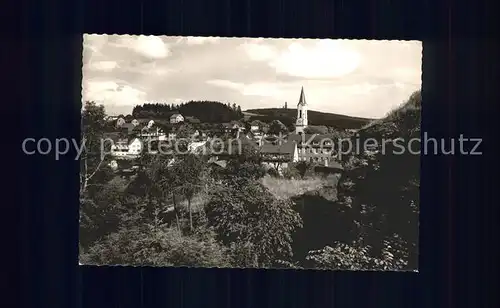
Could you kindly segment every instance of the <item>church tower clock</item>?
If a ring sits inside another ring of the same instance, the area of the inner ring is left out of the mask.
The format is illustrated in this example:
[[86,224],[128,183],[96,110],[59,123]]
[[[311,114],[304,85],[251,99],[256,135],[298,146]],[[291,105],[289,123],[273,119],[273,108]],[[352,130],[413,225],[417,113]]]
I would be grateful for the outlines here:
[[298,104],[297,105],[297,116],[295,133],[300,134],[304,133],[304,129],[308,126],[308,120],[307,113],[308,109],[306,101],[303,87],[302,87]]

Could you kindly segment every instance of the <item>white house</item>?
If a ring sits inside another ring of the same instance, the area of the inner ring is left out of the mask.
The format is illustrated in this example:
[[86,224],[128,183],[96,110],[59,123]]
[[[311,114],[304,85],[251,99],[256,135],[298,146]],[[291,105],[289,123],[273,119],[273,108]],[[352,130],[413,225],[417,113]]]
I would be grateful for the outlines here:
[[134,125],[135,126],[139,125],[140,123],[137,119],[133,119],[130,123]]
[[176,113],[178,114],[173,114],[170,118],[170,123],[172,124],[179,123],[184,121],[184,117],[180,114]]
[[250,131],[255,132],[260,130],[260,126],[258,121],[252,121],[250,124]]
[[111,155],[115,156],[116,157],[124,157],[135,156],[139,155],[142,151],[143,146],[143,142],[138,138],[134,138],[128,142],[123,140],[117,142],[112,145],[111,150]]
[[129,144],[129,150],[128,154],[131,155],[138,155],[142,152],[143,144],[140,138],[134,138]]
[[147,125],[148,128],[152,128],[155,123],[153,120],[150,120]]

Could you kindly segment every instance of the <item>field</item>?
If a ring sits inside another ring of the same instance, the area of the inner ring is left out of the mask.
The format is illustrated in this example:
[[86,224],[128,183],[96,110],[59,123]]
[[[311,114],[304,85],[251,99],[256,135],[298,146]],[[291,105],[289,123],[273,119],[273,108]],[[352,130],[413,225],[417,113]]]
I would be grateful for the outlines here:
[[267,176],[261,179],[261,181],[270,191],[276,198],[283,199],[293,198],[294,197],[299,196],[309,191],[312,191],[320,189],[326,185],[326,180],[316,177],[304,179],[288,179]]

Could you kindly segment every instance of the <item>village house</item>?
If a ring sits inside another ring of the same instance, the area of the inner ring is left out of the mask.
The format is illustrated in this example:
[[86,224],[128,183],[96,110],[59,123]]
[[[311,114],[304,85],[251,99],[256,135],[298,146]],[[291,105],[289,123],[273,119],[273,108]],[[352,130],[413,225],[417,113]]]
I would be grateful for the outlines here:
[[261,127],[261,122],[260,122],[256,120],[255,120],[250,123],[250,131],[252,132],[256,132],[260,131]]
[[171,124],[175,124],[179,123],[184,122],[184,118],[181,114],[177,113],[170,116],[170,122]]
[[132,138],[131,140],[123,139],[114,141],[111,147],[111,155],[115,157],[131,157],[138,156],[142,152],[143,144],[140,138]]
[[140,124],[138,120],[137,119],[133,119],[130,123],[134,125],[134,126],[138,126]]
[[299,160],[299,156],[297,147],[297,143],[293,141],[290,141],[280,144],[264,143],[260,149],[260,153],[262,160],[264,164],[278,169],[288,167],[289,163],[297,162]]
[[112,116],[108,115],[104,117],[104,120],[108,122],[111,122],[116,121],[121,117],[117,116]]
[[288,141],[293,141],[297,143],[298,152],[299,160],[304,161],[316,162],[323,163],[331,158],[335,153],[335,148],[334,141],[330,135],[314,134],[291,134],[287,136]]
[[131,123],[124,123],[118,127],[118,131],[119,131],[126,135],[131,135],[136,127]]
[[144,126],[137,131],[136,134],[137,137],[146,138],[151,138],[160,140],[164,140],[166,139],[166,135],[160,128],[155,126],[151,127],[147,126]]

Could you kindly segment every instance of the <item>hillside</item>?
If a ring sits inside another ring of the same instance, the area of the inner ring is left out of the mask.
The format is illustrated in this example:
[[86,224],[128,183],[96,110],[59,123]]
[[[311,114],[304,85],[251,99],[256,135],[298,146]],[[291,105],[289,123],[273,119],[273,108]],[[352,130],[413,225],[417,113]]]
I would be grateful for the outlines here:
[[[321,125],[346,129],[358,129],[370,123],[373,119],[362,118],[330,113],[326,113],[310,110],[309,109],[308,114],[309,125]],[[263,109],[250,109],[243,112],[246,118],[250,120],[260,120],[264,122],[269,122],[276,119],[281,121],[285,124],[295,121],[297,110],[293,109],[269,108]]]
[[[399,245],[398,258],[407,260],[408,264],[405,268],[416,269],[418,264],[418,231],[420,183],[420,155],[418,151],[418,143],[410,148],[409,141],[415,138],[420,138],[421,128],[421,92],[417,91],[411,95],[407,101],[387,114],[384,118],[371,122],[357,132],[357,136],[353,136],[353,142],[359,141],[359,145],[369,138],[378,142],[368,150],[354,151],[342,156],[343,165],[345,170],[338,186],[338,196],[340,201],[355,212],[364,213],[359,220],[367,236],[363,239],[365,243],[378,250],[382,249],[384,241],[392,242],[392,246]],[[400,146],[395,145],[396,140]]]
[[408,100],[396,108],[390,111],[384,118],[371,121],[360,129],[359,129],[358,133],[362,136],[374,138],[381,137],[385,138],[410,137],[418,137],[420,133],[421,107],[421,91],[416,91],[410,96]]

